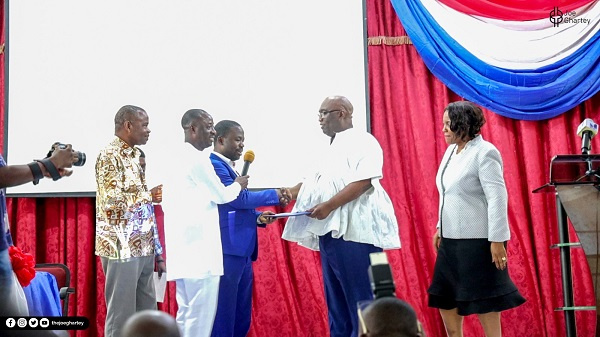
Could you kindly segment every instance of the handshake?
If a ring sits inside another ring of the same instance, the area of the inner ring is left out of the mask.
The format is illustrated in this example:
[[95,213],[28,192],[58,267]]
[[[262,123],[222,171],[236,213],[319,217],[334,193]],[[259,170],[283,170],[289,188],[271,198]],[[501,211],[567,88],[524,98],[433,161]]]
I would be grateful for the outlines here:
[[[288,188],[283,187],[281,188],[275,189],[276,192],[280,202],[281,207],[282,206],[286,206],[293,198],[291,190]],[[235,180],[235,182],[239,183],[243,189],[247,188],[248,184],[248,180],[249,176],[245,175],[246,176],[238,176]]]
[[[292,199],[294,198],[290,188],[281,187],[283,188],[279,188],[273,189],[276,191],[280,206],[287,206]],[[272,223],[275,219],[269,215],[273,215],[276,214],[270,211],[266,211],[261,213],[258,219],[259,223],[266,224]],[[249,175],[239,176],[234,180],[241,185],[243,189],[247,188]]]
[[285,206],[293,199],[292,194],[289,188],[287,188],[281,187],[283,188],[276,189],[277,193],[280,203],[281,206]]

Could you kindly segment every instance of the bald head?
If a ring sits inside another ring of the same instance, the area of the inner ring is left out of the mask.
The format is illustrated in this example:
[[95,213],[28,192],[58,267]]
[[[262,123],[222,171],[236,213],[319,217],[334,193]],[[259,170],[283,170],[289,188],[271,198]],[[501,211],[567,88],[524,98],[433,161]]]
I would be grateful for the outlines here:
[[197,149],[201,151],[211,146],[215,138],[215,132],[213,120],[211,115],[202,109],[190,109],[183,114],[181,121],[181,125],[184,130],[185,142],[192,144]]
[[374,337],[380,336],[393,337],[413,337],[420,336],[419,331],[416,314],[412,307],[407,303],[395,297],[385,297],[376,300],[365,309],[363,313],[364,322],[369,334],[365,336]]
[[181,336],[174,318],[168,314],[164,312],[156,310],[145,310],[136,313],[127,320],[124,326],[122,333],[122,337],[179,337]]
[[202,118],[205,118],[206,116],[210,116],[207,112],[201,109],[191,109],[187,111],[186,111],[182,117],[181,121],[181,125],[184,129],[185,128],[189,127],[194,122]]
[[347,98],[343,96],[328,96],[322,103],[319,109],[319,120],[323,133],[331,137],[338,133],[353,127],[352,120],[353,106]]
[[345,96],[333,95],[335,96],[330,96],[325,99],[325,101],[330,101],[337,105],[338,107],[343,109],[349,113],[349,115],[352,115],[353,111],[353,106],[349,100]]

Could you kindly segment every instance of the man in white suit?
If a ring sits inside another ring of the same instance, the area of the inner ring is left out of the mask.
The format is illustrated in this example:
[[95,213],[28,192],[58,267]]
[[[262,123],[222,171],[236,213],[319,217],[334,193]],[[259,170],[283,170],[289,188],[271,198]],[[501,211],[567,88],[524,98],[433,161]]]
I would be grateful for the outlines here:
[[211,151],[203,151],[211,146],[216,135],[212,118],[205,110],[191,109],[183,115],[181,123],[185,136],[185,144],[179,149],[173,149],[173,166],[166,177],[163,189],[163,205],[165,216],[165,236],[168,253],[167,260],[168,267],[167,280],[176,280],[178,309],[176,321],[184,337],[197,337],[210,336],[217,308],[219,279],[223,272],[223,261],[217,204],[222,204],[235,200],[241,190],[247,187],[248,176],[237,177],[232,185],[225,187],[216,174],[209,158]]

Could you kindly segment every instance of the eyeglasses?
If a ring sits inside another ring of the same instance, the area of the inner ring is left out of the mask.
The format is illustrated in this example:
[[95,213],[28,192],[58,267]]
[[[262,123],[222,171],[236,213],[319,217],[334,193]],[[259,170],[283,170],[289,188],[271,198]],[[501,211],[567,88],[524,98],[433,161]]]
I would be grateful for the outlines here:
[[341,112],[342,110],[322,110],[318,112],[318,116],[319,118],[323,118],[329,114],[335,112]]

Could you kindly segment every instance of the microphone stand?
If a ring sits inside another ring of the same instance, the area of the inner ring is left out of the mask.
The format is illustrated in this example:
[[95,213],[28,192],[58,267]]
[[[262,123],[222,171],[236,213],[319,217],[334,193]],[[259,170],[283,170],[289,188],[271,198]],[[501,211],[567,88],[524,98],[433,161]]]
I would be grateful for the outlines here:
[[[578,182],[585,178],[590,178],[591,182],[594,183],[594,187],[600,191],[600,168],[594,170],[592,166],[592,161],[589,155],[589,151],[592,147],[590,145],[586,146],[584,145],[582,148],[582,155],[586,157],[585,161],[587,162],[587,169],[584,175],[575,180]],[[589,139],[587,143],[589,145]],[[585,140],[584,143],[585,145]]]

